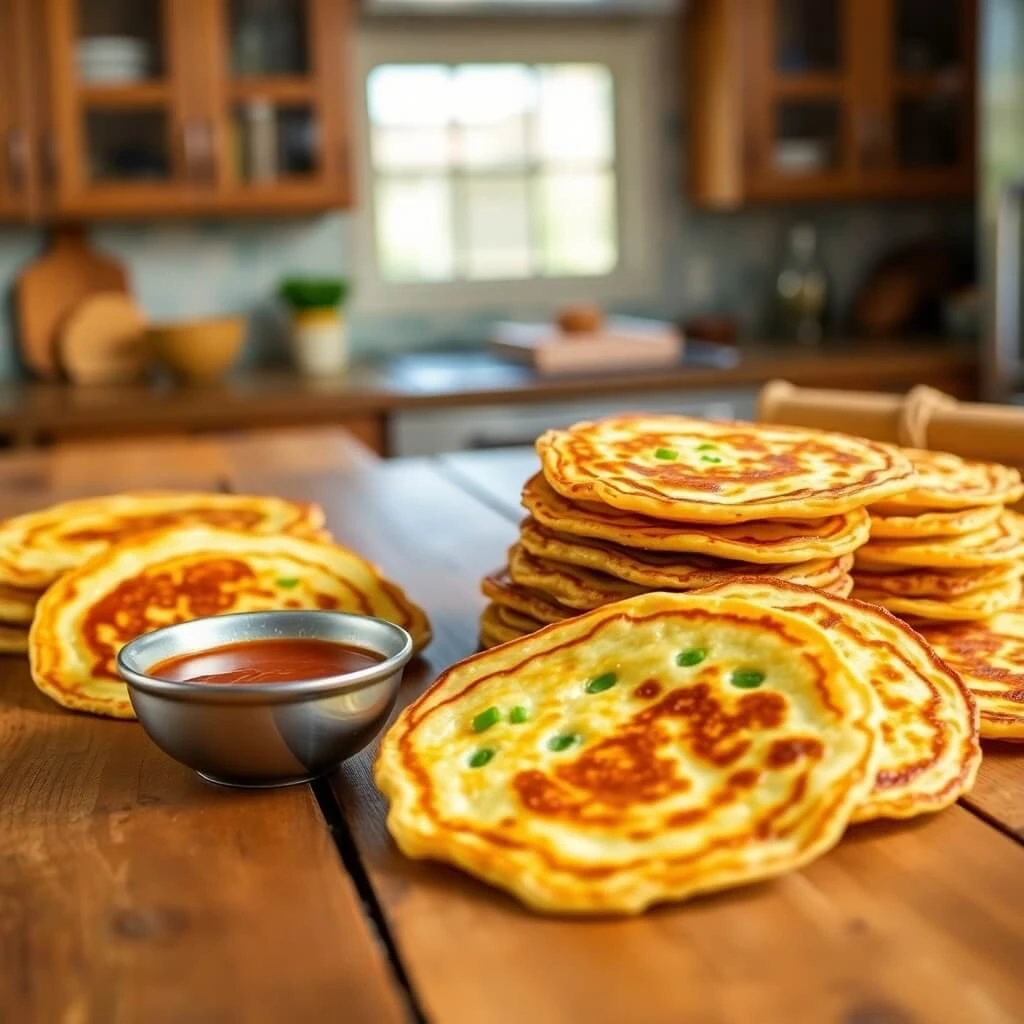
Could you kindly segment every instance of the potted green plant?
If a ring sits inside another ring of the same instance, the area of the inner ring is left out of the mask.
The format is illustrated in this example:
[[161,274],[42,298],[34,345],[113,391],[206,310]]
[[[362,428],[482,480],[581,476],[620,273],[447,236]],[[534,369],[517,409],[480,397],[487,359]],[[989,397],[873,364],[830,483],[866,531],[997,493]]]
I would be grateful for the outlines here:
[[289,309],[291,318],[291,341],[293,357],[299,370],[306,375],[321,376],[340,373],[347,367],[349,355],[347,333],[343,312],[349,292],[349,283],[342,278],[308,277],[293,276],[281,281],[278,295]]

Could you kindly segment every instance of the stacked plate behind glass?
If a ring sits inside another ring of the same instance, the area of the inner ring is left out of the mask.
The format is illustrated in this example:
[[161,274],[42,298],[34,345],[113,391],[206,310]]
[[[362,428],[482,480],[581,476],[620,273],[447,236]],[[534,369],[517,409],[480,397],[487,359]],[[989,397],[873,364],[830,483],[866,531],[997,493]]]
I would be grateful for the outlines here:
[[522,501],[529,514],[521,525],[519,539],[509,550],[507,565],[484,579],[482,589],[490,601],[481,618],[481,640],[491,647],[581,613],[649,591],[685,592],[741,578],[779,578],[843,597],[851,592],[853,555],[868,539],[871,523],[864,505],[912,485],[915,472],[896,450],[866,441],[799,429],[695,420],[674,416],[625,416],[546,434],[537,442],[544,470],[526,483]]

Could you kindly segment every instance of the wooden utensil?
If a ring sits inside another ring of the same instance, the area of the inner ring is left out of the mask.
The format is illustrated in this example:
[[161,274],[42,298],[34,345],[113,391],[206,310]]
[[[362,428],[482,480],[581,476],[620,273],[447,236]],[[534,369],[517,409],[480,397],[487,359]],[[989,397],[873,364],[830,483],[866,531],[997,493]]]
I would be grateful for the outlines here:
[[128,293],[128,275],[117,261],[92,249],[81,227],[62,227],[54,232],[48,252],[22,272],[16,283],[15,300],[20,346],[24,363],[37,375],[50,378],[58,376],[58,339],[61,327],[68,313],[93,294],[104,292]]
[[140,377],[146,358],[145,346],[146,318],[130,297],[118,292],[97,293],[83,300],[70,312],[61,328],[59,348],[60,360],[70,379],[77,384],[107,384],[128,383]]

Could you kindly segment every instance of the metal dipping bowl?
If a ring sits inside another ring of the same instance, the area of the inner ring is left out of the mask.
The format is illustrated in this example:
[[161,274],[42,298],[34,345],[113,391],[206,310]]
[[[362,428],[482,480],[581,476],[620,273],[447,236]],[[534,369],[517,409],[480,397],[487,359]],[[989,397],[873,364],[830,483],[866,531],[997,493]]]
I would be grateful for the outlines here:
[[[360,615],[325,611],[272,611],[222,615],[195,620],[147,633],[126,645],[117,657],[118,670],[128,686],[131,702],[145,731],[161,749],[209,781],[229,786],[270,787],[299,783],[325,774],[365,746],[382,728],[394,704],[405,666],[413,655],[412,639],[405,630],[385,620]],[[316,639],[349,645],[380,654],[386,659],[377,665],[342,675],[282,683],[228,684],[192,683],[156,679],[147,672],[164,660],[230,644],[263,639]]]

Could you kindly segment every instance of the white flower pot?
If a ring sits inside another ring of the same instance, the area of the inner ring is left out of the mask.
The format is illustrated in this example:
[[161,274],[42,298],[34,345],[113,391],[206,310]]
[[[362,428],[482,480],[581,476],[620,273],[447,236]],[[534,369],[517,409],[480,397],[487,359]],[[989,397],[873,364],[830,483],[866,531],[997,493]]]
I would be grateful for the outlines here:
[[329,309],[295,311],[292,316],[291,331],[291,341],[293,358],[298,369],[304,375],[314,377],[337,375],[345,370],[349,361],[348,335],[346,323],[338,310]]

